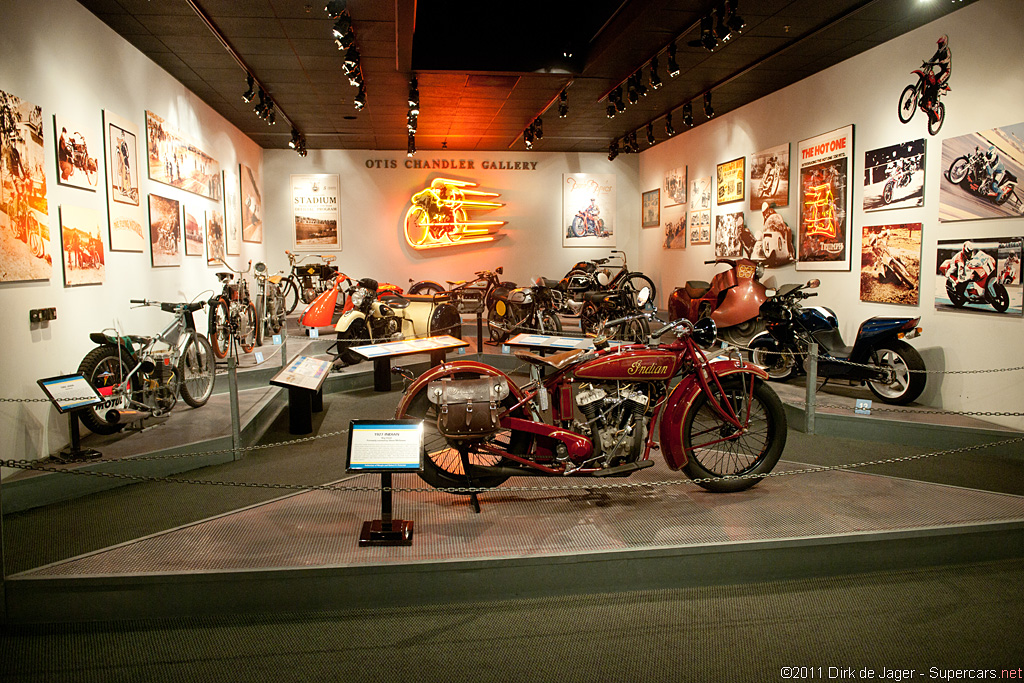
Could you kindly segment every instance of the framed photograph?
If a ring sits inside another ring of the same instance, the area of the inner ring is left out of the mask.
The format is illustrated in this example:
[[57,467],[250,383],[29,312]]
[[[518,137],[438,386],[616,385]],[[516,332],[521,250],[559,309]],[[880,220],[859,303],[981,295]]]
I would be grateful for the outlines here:
[[789,190],[790,145],[787,143],[758,152],[751,157],[750,180],[750,199],[749,208],[753,211],[762,211],[765,205],[776,208],[788,206]]
[[290,175],[292,192],[292,206],[294,237],[293,244],[296,250],[337,250],[341,249],[340,232],[340,176],[335,174]]
[[224,205],[226,254],[231,255],[240,255],[242,244],[241,213],[239,198],[239,182],[238,177],[225,169],[222,173],[222,184],[224,196]]
[[178,200],[163,197],[153,194],[149,194],[149,214],[152,263],[153,267],[181,266],[182,260],[182,250],[181,239],[182,231],[181,208]]
[[[795,262],[795,253],[792,229],[775,209],[769,206],[760,212],[763,223],[760,233],[756,236],[752,259],[759,261],[767,268],[778,268]],[[752,218],[752,223],[756,224],[756,216]]]
[[687,165],[666,172],[663,185],[665,196],[666,206],[674,204],[685,204],[687,201]]
[[721,205],[744,200],[745,195],[745,157],[741,157],[734,160],[717,165],[717,204]]
[[862,227],[860,289],[860,300],[867,302],[914,305],[919,303],[922,232],[922,223],[867,226]]
[[689,245],[711,245],[711,221],[712,189],[712,177],[695,178],[690,184],[689,196],[690,200],[689,208],[690,208],[688,224],[689,238]]
[[50,232],[46,186],[42,109],[8,92],[0,91],[0,121],[3,132],[0,136],[0,211],[3,215],[2,223],[5,227],[0,244],[0,281],[10,282],[38,280],[49,280],[52,274],[52,261]]
[[240,164],[240,188],[241,206],[242,240],[246,242],[262,243],[263,237],[262,214],[262,197],[260,185],[252,170],[244,164]]
[[743,210],[735,212],[715,215],[715,258],[751,258],[756,241],[750,231],[746,226]]
[[1023,315],[1020,267],[1024,237],[975,238],[971,235],[956,239],[937,241],[935,304],[936,310],[961,311],[994,315],[1019,317]]
[[925,166],[925,142],[924,138],[865,152],[863,200],[864,211],[875,211],[900,208],[914,208],[923,206],[924,200]]
[[194,143],[185,139],[180,133],[161,118],[152,112],[146,110],[146,120],[149,176],[152,180],[217,201],[221,201],[221,177],[219,163]]
[[943,140],[941,162],[942,176],[939,182],[939,220],[943,222],[992,218],[1021,217],[1024,213],[1024,196],[1018,186],[1020,178],[1024,178],[1024,122],[1014,125],[982,131]]
[[104,129],[107,171],[107,194],[110,247],[111,251],[144,252],[145,243],[138,173],[139,160],[138,147],[138,129],[133,123],[108,111],[104,111]]
[[615,247],[614,225],[616,178],[615,174],[563,174],[563,205],[562,238],[563,247]]
[[686,245],[687,229],[687,215],[686,206],[681,204],[666,207],[664,214],[664,227],[665,237],[663,245],[664,249],[685,249]]
[[99,211],[81,207],[62,205],[60,211],[64,279],[66,287],[101,284],[105,281],[104,246],[101,232],[101,216]]
[[202,256],[205,230],[205,212],[201,209],[185,204],[183,206],[183,220],[184,230],[185,252],[185,256]]
[[206,236],[207,264],[210,266],[220,266],[226,257],[225,244],[224,219],[223,215],[218,207],[207,212],[207,219],[205,232]]
[[97,152],[103,148],[99,133],[94,131],[92,126],[84,126],[79,121],[56,115],[54,116],[55,146],[57,165],[57,183],[91,191],[97,191],[99,171]]
[[660,223],[660,189],[655,189],[642,193],[642,227],[646,228],[651,227],[657,227]]
[[796,270],[851,270],[849,209],[851,205],[852,189],[849,176],[852,164],[854,127],[851,125],[801,141],[798,146],[799,172],[799,208]]

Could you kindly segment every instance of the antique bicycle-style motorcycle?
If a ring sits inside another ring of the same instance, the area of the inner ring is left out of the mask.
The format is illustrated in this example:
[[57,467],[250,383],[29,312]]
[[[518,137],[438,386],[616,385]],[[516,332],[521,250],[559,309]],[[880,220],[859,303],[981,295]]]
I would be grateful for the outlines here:
[[[652,335],[650,344],[627,344],[612,348],[600,334],[592,350],[573,350],[547,357],[520,350],[515,356],[530,365],[532,380],[520,387],[501,370],[477,361],[446,362],[429,370],[409,383],[396,411],[396,418],[423,418],[426,456],[421,477],[434,487],[496,487],[512,476],[581,477],[624,476],[652,465],[650,451],[659,448],[671,469],[681,470],[710,491],[740,491],[756,484],[759,478],[772,470],[785,446],[787,425],[783,405],[765,381],[767,373],[735,356],[724,358],[707,357],[697,344],[711,345],[716,334],[713,321],[668,323]],[[672,330],[676,336],[668,343],[653,342]],[[660,418],[659,443],[653,434]]]
[[257,262],[254,267],[254,278],[257,284],[256,307],[257,319],[255,340],[256,346],[262,346],[266,337],[278,334],[284,326],[287,313],[284,294],[280,285],[283,279],[280,273],[271,275],[264,262]]
[[173,408],[179,395],[191,407],[200,407],[208,401],[214,388],[215,364],[213,349],[207,338],[197,332],[193,314],[206,306],[206,301],[169,303],[132,299],[131,303],[143,306],[159,306],[161,310],[174,315],[174,320],[156,336],[119,335],[114,329],[91,333],[89,338],[97,344],[81,361],[78,371],[106,400],[81,412],[81,421],[94,433],[107,435],[117,432],[127,423],[164,415]]
[[[337,257],[333,255],[309,254],[300,257],[286,249],[286,255],[289,261],[290,273],[281,281],[280,286],[284,295],[287,313],[292,313],[300,302],[310,304],[320,295],[331,289],[339,269],[331,264]],[[345,305],[344,292],[341,293],[336,302],[339,308]],[[322,262],[314,263],[303,263],[307,258],[319,258]]]
[[[625,252],[620,250],[612,250],[610,257],[578,262],[572,267],[560,281],[544,280],[545,285],[561,290],[564,294],[559,310],[562,314],[574,316],[580,315],[584,306],[586,293],[594,291],[614,290],[618,289],[638,292],[645,287],[649,290],[648,301],[652,303],[656,300],[657,290],[652,280],[641,272],[629,270]],[[614,272],[609,268],[603,267],[614,259],[619,259],[618,269]]]
[[[231,272],[217,272],[216,275],[222,286],[221,294],[209,300],[210,309],[208,321],[208,331],[215,355],[219,358],[226,358],[231,349],[232,339],[237,340],[244,354],[252,352],[256,345],[257,326],[259,321],[255,304],[250,297],[248,284],[243,275],[250,269],[238,272],[222,261],[221,262]],[[236,273],[239,277],[236,283],[234,279]]]
[[469,314],[478,312],[486,308],[490,302],[492,292],[499,287],[513,289],[519,286],[514,282],[500,280],[504,269],[500,266],[493,271],[479,271],[474,274],[475,278],[471,280],[459,281],[447,281],[448,288],[435,281],[423,280],[411,284],[407,293],[414,295],[427,295],[447,292],[450,301],[460,312]]
[[560,334],[562,330],[561,323],[555,311],[562,293],[545,285],[541,277],[532,286],[508,288],[499,285],[492,290],[487,302],[487,326],[491,341],[501,343],[517,332],[534,332],[542,334]]

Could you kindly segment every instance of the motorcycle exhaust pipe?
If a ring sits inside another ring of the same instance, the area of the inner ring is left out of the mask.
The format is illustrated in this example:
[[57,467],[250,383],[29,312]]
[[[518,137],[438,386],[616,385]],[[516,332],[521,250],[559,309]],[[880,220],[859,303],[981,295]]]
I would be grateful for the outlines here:
[[126,424],[143,420],[151,416],[153,412],[147,411],[116,409],[109,409],[105,416],[106,421],[116,424]]

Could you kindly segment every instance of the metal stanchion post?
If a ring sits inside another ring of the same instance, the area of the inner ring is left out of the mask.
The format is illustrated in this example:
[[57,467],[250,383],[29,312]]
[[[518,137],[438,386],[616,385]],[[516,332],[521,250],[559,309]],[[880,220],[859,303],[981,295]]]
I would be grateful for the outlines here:
[[6,572],[4,560],[4,546],[3,525],[2,502],[2,495],[3,483],[0,479],[0,624],[6,623],[7,616],[6,611],[5,580]]
[[238,391],[236,367],[237,360],[232,353],[228,359],[228,371],[229,393],[232,429],[232,438],[233,460],[240,460],[240,416],[238,400]]
[[286,317],[280,333],[281,335],[281,366],[282,368],[286,366],[288,362],[287,357],[287,339],[288,335],[287,320]]
[[805,432],[813,435],[815,428],[816,392],[817,370],[818,346],[816,343],[810,343],[808,351],[807,376],[807,381],[805,397]]

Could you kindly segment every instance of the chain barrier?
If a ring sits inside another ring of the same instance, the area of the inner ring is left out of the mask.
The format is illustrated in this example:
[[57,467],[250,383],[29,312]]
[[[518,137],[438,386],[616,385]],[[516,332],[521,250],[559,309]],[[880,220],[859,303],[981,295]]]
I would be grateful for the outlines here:
[[[679,479],[638,482],[622,482],[603,484],[561,484],[538,486],[464,487],[406,487],[354,486],[334,484],[294,484],[229,481],[150,476],[82,469],[63,469],[25,461],[1,460],[0,466],[27,470],[60,473],[140,482],[165,483],[292,491],[373,492],[385,491],[408,493],[438,492],[460,494],[478,493],[495,490],[504,492],[573,491],[617,490],[641,488],[652,489],[685,484],[698,485],[717,481],[761,479],[818,473],[859,469],[875,466],[900,463],[971,452],[1023,442],[1024,436],[999,441],[925,453],[844,464],[817,466],[764,473],[693,479]],[[266,446],[273,447],[285,443]]]
[[[1020,371],[1024,370],[1024,366],[971,370],[920,370],[907,368],[906,372],[926,374],[983,374]],[[815,355],[819,361],[823,360],[832,363],[857,367],[873,368],[877,365],[857,363],[829,356],[823,356],[819,353]],[[779,351],[763,350],[766,356],[786,354],[795,357],[811,357],[810,351]],[[737,348],[749,352],[755,350],[750,347],[736,344],[729,344]]]

